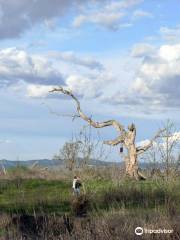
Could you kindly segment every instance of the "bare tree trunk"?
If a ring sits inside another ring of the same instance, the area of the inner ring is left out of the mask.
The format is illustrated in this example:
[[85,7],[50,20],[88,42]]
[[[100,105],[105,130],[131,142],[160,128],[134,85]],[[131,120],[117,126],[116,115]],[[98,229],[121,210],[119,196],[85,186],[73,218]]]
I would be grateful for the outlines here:
[[126,134],[124,142],[124,146],[125,146],[127,150],[127,154],[125,162],[126,168],[126,174],[131,177],[137,179],[139,178],[138,167],[137,155],[137,151],[135,143],[136,135],[136,129],[134,124],[131,124],[128,128],[128,132]]
[[135,145],[133,145],[129,147],[130,148],[126,150],[128,150],[129,159],[127,160],[129,160],[127,165],[126,172],[130,177],[133,177],[138,178],[138,167],[137,158],[136,149]]

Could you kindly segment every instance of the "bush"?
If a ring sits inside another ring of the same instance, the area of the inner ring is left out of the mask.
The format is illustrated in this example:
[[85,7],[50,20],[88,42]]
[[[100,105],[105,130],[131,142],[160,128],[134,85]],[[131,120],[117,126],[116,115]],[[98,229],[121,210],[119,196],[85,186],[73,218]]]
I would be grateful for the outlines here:
[[76,217],[77,216],[82,217],[82,216],[86,216],[88,211],[89,209],[90,211],[90,202],[87,196],[85,195],[81,195],[77,197],[75,197],[72,201],[72,210]]

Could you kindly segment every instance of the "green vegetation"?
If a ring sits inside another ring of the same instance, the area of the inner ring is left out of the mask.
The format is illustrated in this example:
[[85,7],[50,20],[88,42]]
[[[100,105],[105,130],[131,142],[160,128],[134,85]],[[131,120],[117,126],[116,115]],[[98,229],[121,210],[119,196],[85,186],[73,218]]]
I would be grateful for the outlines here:
[[[40,234],[39,239],[61,239],[58,237],[63,235],[62,239],[111,239],[112,235],[114,239],[123,239],[126,234],[128,239],[134,239],[134,229],[138,226],[144,226],[154,229],[161,228],[174,229],[175,233],[171,239],[178,239],[180,231],[179,227],[180,203],[180,182],[178,178],[166,181],[162,178],[151,179],[144,181],[136,181],[122,177],[117,180],[110,176],[110,169],[105,173],[102,169],[86,171],[84,175],[81,174],[84,183],[81,191],[81,195],[78,199],[72,195],[72,174],[64,174],[61,172],[51,173],[40,175],[36,172],[32,177],[33,170],[18,167],[18,169],[12,169],[5,178],[0,179],[0,237],[9,234],[7,239],[21,239],[22,234],[28,236],[28,239],[36,239],[37,235]],[[158,239],[169,239],[168,236],[162,235]],[[143,239],[156,239],[148,235]],[[81,215],[81,219],[76,217]]]
[[[110,180],[103,180],[91,179],[84,183],[84,190],[90,202],[91,207],[94,209],[105,209],[107,210],[113,207],[118,208],[124,207],[127,208],[157,208],[159,207],[167,209],[169,202],[178,209],[180,209],[180,205],[179,201],[180,197],[180,185],[179,181],[167,182],[161,180],[157,181],[147,181],[139,182],[131,180],[123,180],[118,183],[114,183]],[[25,179],[18,178],[11,180],[0,180],[0,207],[1,211],[16,213],[31,213],[35,211],[37,212],[52,213],[62,213],[71,211],[71,203],[72,199],[71,182],[68,180],[56,180],[34,179]]]
[[58,211],[59,212],[69,211],[70,207],[69,201],[71,186],[70,182],[65,181],[49,180],[49,181],[42,179],[20,179],[18,178],[13,180],[1,180],[0,185],[0,207],[1,211],[9,212],[14,213],[31,213],[35,211],[40,212],[50,213]]

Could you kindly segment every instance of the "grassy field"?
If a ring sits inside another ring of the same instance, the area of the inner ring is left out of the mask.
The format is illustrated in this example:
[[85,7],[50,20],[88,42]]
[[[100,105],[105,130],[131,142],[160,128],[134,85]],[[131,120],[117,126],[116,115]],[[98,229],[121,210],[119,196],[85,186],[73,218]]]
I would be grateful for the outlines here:
[[[109,180],[98,180],[88,180],[84,185],[85,190],[81,189],[82,195],[84,192],[89,199],[94,209],[107,209],[112,207],[139,208],[153,208],[160,207],[164,208],[176,206],[176,210],[180,210],[180,185],[179,181],[168,182],[147,180],[148,181],[139,182],[131,180],[124,180],[116,184]],[[32,213],[33,211],[52,213],[54,212],[59,213],[70,212],[71,208],[70,207],[73,196],[72,195],[71,182],[63,180],[28,179],[17,179],[11,180],[0,180],[0,207],[1,211],[13,213],[22,212]],[[169,202],[171,206],[168,206]]]
[[[179,239],[179,229],[178,229],[180,218],[180,182],[178,179],[169,181],[168,182],[161,179],[142,181],[140,182],[124,178],[115,182],[111,179],[102,179],[91,177],[84,180],[84,186],[81,191],[82,195],[77,199],[72,194],[71,178],[52,179],[28,178],[16,175],[14,178],[0,179],[0,229],[1,237],[8,233],[12,238],[12,231],[14,239],[18,238],[20,233],[24,228],[32,229],[29,225],[22,227],[20,232],[16,234],[11,230],[19,226],[36,218],[36,225],[39,220],[38,226],[44,226],[45,222],[49,228],[54,229],[54,225],[58,229],[62,229],[62,223],[67,227],[58,234],[65,234],[63,239],[73,239],[72,233],[65,224],[68,218],[68,227],[73,226],[73,232],[74,236],[82,232],[78,239],[93,239],[88,237],[90,233],[94,236],[99,234],[97,229],[101,229],[103,236],[106,231],[106,235],[101,239],[108,239],[108,235],[115,239],[122,239],[123,234],[129,235],[129,239],[136,239],[134,235],[134,228],[140,224],[141,226],[174,228],[175,234],[175,238],[166,238],[166,235],[156,239]],[[58,230],[53,230],[52,234],[53,238],[49,237],[44,239],[57,239],[54,234]],[[12,218],[14,222],[19,221],[18,225],[12,222]],[[82,226],[77,228],[77,222]],[[83,238],[85,230],[87,236]],[[43,239],[43,236],[36,239]],[[26,239],[33,239],[34,235],[32,237]],[[63,219],[66,215],[66,221]],[[93,228],[95,232],[90,231]],[[22,220],[25,216],[26,220]],[[33,230],[34,234],[38,234]]]

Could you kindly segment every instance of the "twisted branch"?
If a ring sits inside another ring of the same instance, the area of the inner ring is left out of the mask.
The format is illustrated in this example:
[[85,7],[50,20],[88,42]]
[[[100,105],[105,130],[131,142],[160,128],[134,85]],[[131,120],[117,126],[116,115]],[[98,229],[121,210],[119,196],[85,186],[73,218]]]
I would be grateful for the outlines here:
[[95,128],[102,128],[110,126],[113,126],[119,133],[123,133],[121,132],[125,131],[123,125],[122,125],[118,122],[115,120],[110,120],[102,122],[97,122],[93,120],[85,114],[83,112],[81,109],[80,103],[79,101],[74,95],[71,91],[67,90],[66,90],[62,87],[58,87],[60,88],[55,88],[50,91],[51,93],[54,92],[60,92],[71,97],[75,102],[76,103],[77,111],[80,117],[87,122],[89,122],[87,123]]

